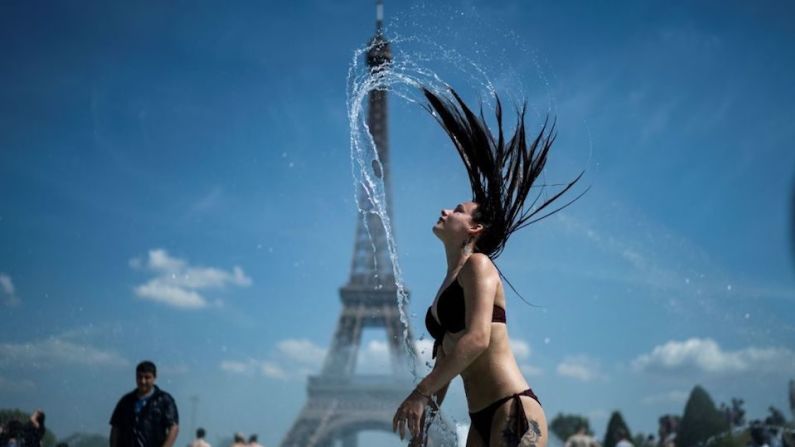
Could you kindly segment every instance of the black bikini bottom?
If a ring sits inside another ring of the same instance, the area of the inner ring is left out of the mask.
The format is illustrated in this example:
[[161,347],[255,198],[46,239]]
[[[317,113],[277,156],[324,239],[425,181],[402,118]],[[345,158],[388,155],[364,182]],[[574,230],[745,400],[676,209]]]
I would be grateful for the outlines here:
[[509,420],[510,430],[515,438],[517,443],[530,427],[524,412],[523,406],[521,402],[520,396],[528,396],[540,403],[539,399],[530,388],[521,392],[500,399],[491,404],[487,407],[475,413],[469,413],[472,425],[478,433],[483,441],[485,446],[489,447],[490,443],[490,436],[492,421],[495,413],[499,407],[509,400],[513,400],[511,412],[512,415]]

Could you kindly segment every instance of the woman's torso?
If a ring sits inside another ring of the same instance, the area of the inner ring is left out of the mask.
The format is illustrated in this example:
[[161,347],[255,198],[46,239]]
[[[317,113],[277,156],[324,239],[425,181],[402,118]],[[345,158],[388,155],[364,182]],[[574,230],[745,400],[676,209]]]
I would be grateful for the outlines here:
[[[527,389],[528,385],[521,373],[510,347],[506,323],[492,321],[490,338],[488,347],[461,373],[470,411],[476,411],[485,407],[499,398]],[[458,272],[454,274],[447,277],[434,300],[430,309],[432,317],[439,323],[439,305],[441,300],[448,301],[441,303],[446,307],[457,305],[464,307],[463,288],[460,292],[460,300],[449,296],[451,287],[455,289]],[[453,350],[455,345],[466,331],[460,330],[456,332],[445,332],[441,347],[448,356]],[[505,297],[501,281],[499,281],[495,294],[493,310],[500,311],[494,307],[505,309]],[[453,325],[460,326],[463,330],[463,325]]]

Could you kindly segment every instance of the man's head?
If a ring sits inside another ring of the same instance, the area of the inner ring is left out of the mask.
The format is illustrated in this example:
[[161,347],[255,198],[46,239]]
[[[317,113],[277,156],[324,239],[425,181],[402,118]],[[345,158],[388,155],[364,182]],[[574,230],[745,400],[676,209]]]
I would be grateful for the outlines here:
[[234,442],[237,443],[245,443],[245,437],[242,433],[238,432],[234,434]]
[[142,396],[150,393],[153,389],[155,384],[157,373],[156,367],[154,363],[147,360],[139,363],[136,368],[136,381],[138,394]]
[[250,444],[256,443],[258,442],[258,438],[257,434],[254,434],[250,435],[248,442]]
[[198,428],[196,432],[196,438],[202,439],[204,438],[206,434],[205,429],[201,428]]

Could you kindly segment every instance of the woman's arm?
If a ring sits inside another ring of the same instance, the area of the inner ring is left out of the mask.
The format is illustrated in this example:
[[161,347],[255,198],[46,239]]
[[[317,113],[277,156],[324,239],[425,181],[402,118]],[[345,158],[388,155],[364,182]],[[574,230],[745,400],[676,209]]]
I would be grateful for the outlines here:
[[462,268],[458,278],[464,291],[465,307],[465,328],[462,335],[455,344],[451,352],[447,354],[445,361],[437,363],[434,368],[420,383],[417,388],[422,393],[426,395],[436,394],[448,385],[452,379],[463,371],[489,346],[493,306],[499,278],[493,265],[488,257],[482,254],[472,254]]
[[[448,382],[437,391],[432,394],[435,402],[437,406],[441,406],[449,388],[450,382]],[[440,367],[445,361],[447,357],[442,346],[437,352],[436,360],[433,368],[434,370]]]

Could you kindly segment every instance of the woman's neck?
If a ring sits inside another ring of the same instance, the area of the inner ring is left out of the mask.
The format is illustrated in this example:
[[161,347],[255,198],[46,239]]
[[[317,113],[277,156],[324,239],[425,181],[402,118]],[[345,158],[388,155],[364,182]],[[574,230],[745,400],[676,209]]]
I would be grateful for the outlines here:
[[472,253],[472,244],[468,244],[462,248],[460,245],[451,246],[446,244],[445,249],[447,261],[447,274],[449,275],[461,268]]

